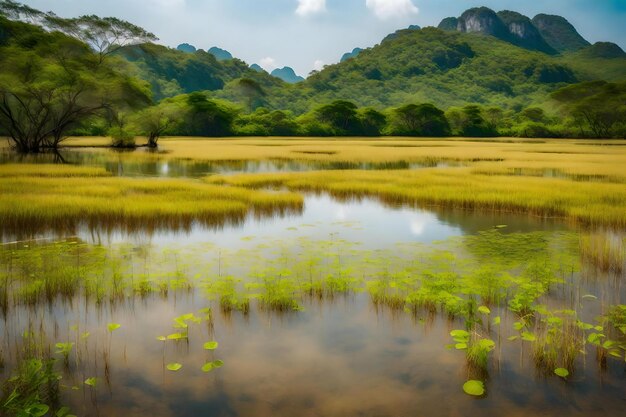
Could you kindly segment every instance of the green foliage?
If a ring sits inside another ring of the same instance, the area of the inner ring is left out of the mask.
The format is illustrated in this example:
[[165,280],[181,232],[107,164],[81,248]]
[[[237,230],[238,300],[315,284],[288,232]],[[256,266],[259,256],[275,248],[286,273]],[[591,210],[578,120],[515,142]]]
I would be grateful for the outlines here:
[[21,417],[42,417],[48,415],[49,410],[56,410],[59,406],[59,383],[60,375],[53,370],[54,360],[27,359],[21,362],[12,376],[2,386],[0,401],[0,414]]
[[125,128],[121,127],[114,127],[108,130],[108,134],[111,138],[111,146],[115,148],[136,148],[135,136],[132,132]]
[[95,115],[115,110],[144,105],[149,102],[149,94],[143,85],[136,80],[116,71],[108,62],[104,62],[84,44],[59,32],[48,33],[34,26],[10,21],[0,16],[0,26],[9,33],[8,39],[0,48],[0,126],[8,133],[17,149],[24,152],[37,152],[43,148],[50,147],[56,148],[67,135],[70,129],[78,127]]
[[552,98],[562,104],[564,111],[572,118],[582,134],[590,134],[595,137],[603,138],[612,137],[626,137],[626,82],[620,83],[609,83],[602,81],[595,81],[577,84],[560,89],[552,94]]
[[423,136],[432,137],[449,136],[451,132],[449,124],[445,116],[443,111],[430,104],[410,104],[395,109],[391,111],[388,133],[392,135],[403,136]]
[[466,394],[474,396],[480,396],[484,395],[485,391],[484,383],[482,381],[474,380],[470,380],[466,382],[465,382],[463,386],[463,389]]

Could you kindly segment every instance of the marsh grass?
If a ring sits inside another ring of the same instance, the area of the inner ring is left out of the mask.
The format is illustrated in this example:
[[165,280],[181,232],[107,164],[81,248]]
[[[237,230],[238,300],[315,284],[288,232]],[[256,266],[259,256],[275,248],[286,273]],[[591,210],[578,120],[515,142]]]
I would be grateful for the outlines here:
[[597,231],[597,232],[581,235],[580,242],[580,251],[583,258],[584,259],[602,271],[611,271],[619,273],[623,271],[626,264],[626,250],[625,237],[618,233],[611,231]]
[[59,170],[45,168],[41,172],[38,165],[29,166],[20,165],[20,175],[0,177],[0,216],[2,220],[2,232],[25,234],[51,230],[75,230],[80,224],[107,229],[117,228],[129,231],[150,231],[176,228],[189,229],[196,222],[208,227],[219,227],[225,224],[242,222],[250,212],[259,217],[296,213],[302,211],[303,201],[301,196],[291,193],[272,193],[232,187],[223,187],[186,180],[153,180],[89,176],[84,168],[63,166]]
[[268,187],[287,188],[293,191],[325,192],[342,199],[374,197],[389,205],[395,206],[405,204],[428,207],[434,206],[458,209],[516,213],[542,217],[558,217],[583,223],[626,227],[626,189],[623,184],[582,182],[563,179],[528,177],[515,177],[473,174],[469,168],[451,168],[446,169],[427,169],[412,171],[324,171],[303,173],[253,174],[223,177],[215,176],[205,179],[210,183],[252,188],[252,189]]
[[[468,375],[485,381],[494,367],[515,359],[505,347],[519,343],[521,359],[528,360],[543,375],[557,378],[553,371],[558,368],[579,373],[585,354],[595,354],[599,366],[620,366],[624,359],[626,320],[623,306],[602,306],[608,313],[595,320],[596,310],[586,311],[579,296],[566,297],[576,282],[565,279],[582,268],[578,232],[512,232],[504,228],[492,228],[476,234],[428,244],[402,244],[387,250],[370,250],[332,235],[327,241],[304,238],[264,241],[249,248],[229,251],[213,245],[161,249],[157,247],[119,244],[108,247],[87,244],[76,239],[61,242],[33,241],[0,246],[0,271],[7,293],[7,317],[11,317],[12,309],[26,305],[30,311],[81,301],[103,311],[160,297],[176,300],[177,294],[200,290],[209,300],[199,315],[188,313],[175,318],[173,334],[158,337],[163,344],[163,367],[171,359],[169,345],[188,346],[202,336],[202,341],[213,340],[214,311],[221,311],[226,319],[231,316],[302,314],[303,307],[309,308],[311,298],[330,303],[337,297],[363,293],[375,308],[432,320],[440,314],[450,327],[463,328],[456,335],[454,348],[463,351]],[[121,354],[123,335],[112,334],[116,327],[110,327],[97,350],[88,351],[81,335],[86,329],[76,327],[70,337],[56,338],[58,357],[72,363],[97,357],[105,381],[114,380],[115,356]],[[27,338],[16,338],[3,345],[16,349],[7,360],[12,368],[18,359],[51,357],[54,344],[34,322],[27,330]],[[79,365],[67,367],[70,374]]]

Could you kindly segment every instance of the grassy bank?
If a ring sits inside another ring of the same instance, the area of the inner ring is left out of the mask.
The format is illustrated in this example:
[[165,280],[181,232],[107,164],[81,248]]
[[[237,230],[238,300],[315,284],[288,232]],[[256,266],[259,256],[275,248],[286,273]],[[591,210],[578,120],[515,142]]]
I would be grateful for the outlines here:
[[122,178],[111,177],[103,170],[82,167],[39,165],[6,165],[0,167],[0,214],[4,230],[25,232],[31,230],[72,229],[81,224],[149,231],[164,227],[190,227],[194,220],[209,226],[218,226],[228,222],[239,222],[252,212],[260,216],[301,210],[303,202],[302,197],[296,194],[260,192],[249,189],[204,184],[193,180],[165,180]]
[[[185,180],[111,178],[104,169],[53,165],[16,164],[0,165],[0,212],[5,222],[17,228],[34,225],[73,225],[80,221],[89,223],[124,224],[131,228],[155,228],[161,226],[188,226],[195,220],[217,225],[228,219],[239,221],[251,210],[266,213],[302,207],[302,197],[294,194],[280,194],[257,191],[261,187],[286,187],[293,191],[328,192],[339,197],[375,196],[386,202],[521,213],[547,217],[557,217],[593,225],[626,226],[626,141],[483,139],[378,139],[356,138],[332,139],[242,138],[230,139],[171,138],[162,140],[159,152],[140,151],[119,153],[106,149],[82,149],[81,152],[95,152],[112,161],[120,159],[140,164],[171,160],[184,161],[255,161],[268,160],[312,162],[319,171],[293,173],[251,174],[207,178],[204,183]],[[370,163],[380,169],[397,162],[433,167],[414,170],[324,170],[334,164],[348,169],[360,163]],[[107,138],[72,138],[65,143],[67,147],[106,144]]]

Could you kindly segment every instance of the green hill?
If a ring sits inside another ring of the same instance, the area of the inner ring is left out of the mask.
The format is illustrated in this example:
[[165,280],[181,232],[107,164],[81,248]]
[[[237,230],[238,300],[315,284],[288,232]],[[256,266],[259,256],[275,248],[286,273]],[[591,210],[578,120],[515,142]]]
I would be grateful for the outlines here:
[[159,45],[147,43],[122,49],[116,54],[129,64],[121,66],[133,75],[150,83],[155,100],[196,91],[213,91],[223,89],[227,83],[243,77],[252,78],[264,85],[278,86],[280,82],[267,74],[253,70],[244,62],[238,59],[218,60],[212,53],[201,50],[191,53],[173,49]]
[[379,107],[389,107],[411,102],[430,102],[441,107],[459,106],[469,102],[512,108],[520,108],[542,100],[551,92],[567,84],[598,77],[602,79],[602,74],[591,75],[572,66],[563,58],[525,49],[480,33],[449,32],[433,28],[427,28],[420,30],[404,30],[379,45],[363,51],[355,58],[330,66],[312,75],[295,90],[281,90],[271,91],[270,103],[279,108],[288,108],[298,112],[306,111],[315,103],[326,102],[336,99],[349,99],[360,105]]

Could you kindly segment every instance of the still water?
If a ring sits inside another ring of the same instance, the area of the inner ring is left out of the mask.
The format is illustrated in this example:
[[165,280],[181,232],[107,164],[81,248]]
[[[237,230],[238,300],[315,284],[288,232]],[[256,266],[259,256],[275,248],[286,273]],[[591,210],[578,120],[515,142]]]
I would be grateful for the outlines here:
[[[17,264],[34,252],[58,242],[78,243],[84,252],[67,250],[68,262],[42,257],[43,261],[20,269],[35,274],[46,269],[46,262],[75,268],[85,274],[101,271],[103,281],[112,269],[131,279],[130,288],[138,288],[141,279],[156,287],[165,280],[170,284],[168,291],[145,291],[109,302],[82,292],[28,303],[18,290],[0,320],[1,348],[6,366],[0,371],[5,378],[17,356],[26,331],[53,345],[57,342],[75,342],[67,366],[62,366],[61,399],[78,416],[621,416],[626,404],[626,368],[622,360],[609,358],[607,366],[598,366],[593,348],[574,362],[576,371],[566,380],[537,370],[531,352],[531,343],[506,340],[515,335],[512,325],[518,319],[505,303],[492,305],[492,316],[502,316],[502,332],[488,328],[498,347],[490,358],[487,372],[478,374],[467,366],[465,352],[447,348],[451,330],[465,328],[462,319],[427,309],[408,311],[374,303],[367,283],[393,276],[399,282],[411,282],[412,276],[400,276],[402,271],[427,273],[505,265],[501,252],[490,259],[460,238],[496,233],[505,248],[508,236],[542,242],[529,258],[560,252],[561,244],[578,259],[570,245],[582,232],[560,222],[523,216],[489,215],[462,211],[432,211],[413,207],[387,206],[374,199],[338,201],[326,195],[306,195],[303,212],[268,218],[249,217],[241,224],[207,228],[197,224],[189,229],[130,233],[81,226],[72,231],[35,233],[30,241],[6,233],[2,247],[2,278],[18,281]],[[606,313],[606,305],[625,304],[624,273],[599,272],[584,264],[575,270],[559,272],[561,278],[539,301],[550,308],[574,305],[582,321]],[[267,280],[269,274],[280,276],[286,283],[307,283],[299,278],[312,270],[318,279],[331,275],[356,283],[354,289],[317,296],[312,292],[297,297],[298,309],[284,311],[261,306],[261,300],[252,296],[249,311],[227,310],[219,307],[225,289],[215,290],[217,284],[237,279],[237,288],[251,295],[263,290],[249,285]],[[71,163],[105,166],[112,173],[131,176],[205,176],[207,173],[320,169],[281,161],[192,165],[163,161],[143,164],[126,160],[123,154],[117,162],[94,152],[72,152],[64,157]],[[469,378],[484,380],[488,392],[479,398],[464,394],[461,387]],[[194,319],[185,321],[184,340],[157,340],[157,337],[183,331],[175,319],[194,312]],[[86,272],[79,268],[88,263],[90,250],[103,250],[98,265]],[[218,360],[224,364],[205,374],[203,364]],[[212,351],[202,345],[214,339],[220,346]],[[167,370],[167,364],[181,363],[180,371]],[[107,323],[119,323],[122,327],[107,332]],[[515,263],[510,274],[518,273],[524,262]],[[83,382],[92,377],[98,378],[94,388]]]

